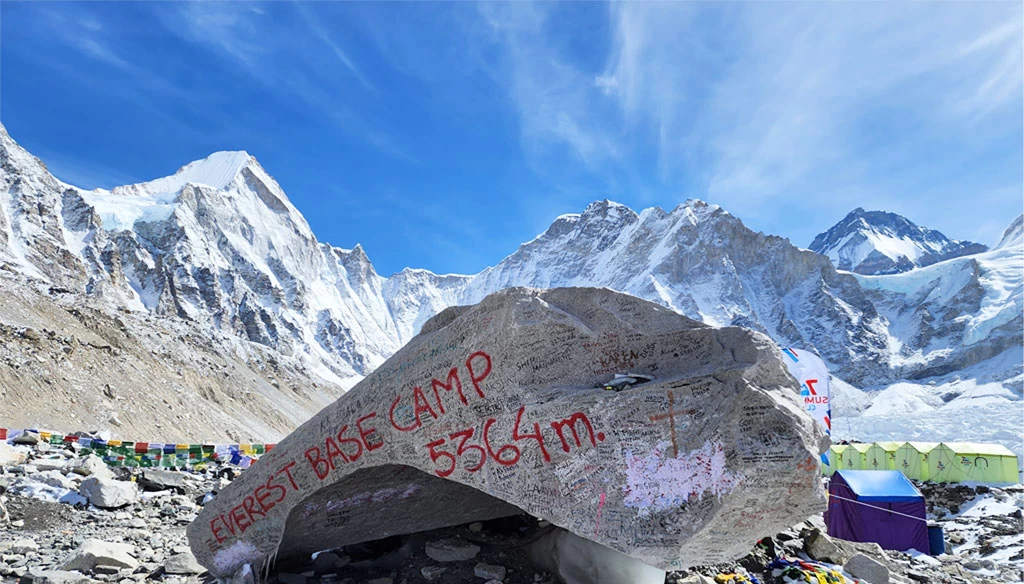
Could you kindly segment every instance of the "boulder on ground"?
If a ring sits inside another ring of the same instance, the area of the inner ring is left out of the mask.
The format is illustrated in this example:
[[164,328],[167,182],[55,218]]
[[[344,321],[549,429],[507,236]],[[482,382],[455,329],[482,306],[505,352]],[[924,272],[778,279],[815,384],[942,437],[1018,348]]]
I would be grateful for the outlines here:
[[83,481],[79,487],[79,493],[88,500],[91,505],[102,508],[119,508],[133,503],[139,500],[139,492],[135,483],[124,481],[119,481],[111,478],[96,476],[91,476]]
[[172,490],[179,493],[184,493],[186,490],[186,485],[183,473],[166,470],[149,468],[144,470],[138,479],[138,483],[141,488],[146,491],[151,491]]
[[34,445],[39,443],[41,438],[38,433],[26,430],[14,438],[12,442],[17,445]]
[[[661,306],[607,289],[567,288],[542,291],[516,288],[493,294],[475,306],[449,308],[425,323],[420,334],[346,394],[304,424],[206,504],[187,532],[194,554],[215,578],[232,576],[244,563],[259,567],[270,558],[308,557],[326,542],[339,546],[526,512],[660,570],[681,569],[697,563],[724,563],[744,556],[758,539],[794,524],[825,508],[818,455],[827,445],[826,437],[799,402],[797,384],[787,371],[776,346],[765,336],[739,327],[713,328]],[[627,374],[636,384],[610,385],[616,374]]]
[[178,575],[187,575],[200,574],[206,571],[196,560],[191,552],[176,553],[168,558],[164,564],[164,569],[167,574]]
[[835,564],[842,564],[847,560],[849,556],[843,552],[835,542],[826,534],[819,529],[815,528],[809,530],[803,535],[804,549],[810,558]]
[[857,554],[850,558],[844,566],[845,571],[856,578],[870,584],[889,584],[889,570],[885,565],[866,555],[862,554]]
[[21,465],[27,460],[27,454],[9,445],[4,441],[0,441],[0,467]]
[[40,546],[34,540],[27,538],[21,538],[14,541],[10,548],[10,552],[14,554],[29,554],[38,552]]
[[89,572],[99,566],[136,569],[140,563],[132,556],[134,552],[134,546],[127,544],[113,543],[95,539],[87,539],[81,546],[74,551],[61,567],[64,571],[76,570],[82,572]]
[[96,476],[100,477],[113,478],[113,474],[107,465],[101,458],[93,454],[88,455],[88,456],[81,458],[72,466],[71,470],[76,474],[83,476]]

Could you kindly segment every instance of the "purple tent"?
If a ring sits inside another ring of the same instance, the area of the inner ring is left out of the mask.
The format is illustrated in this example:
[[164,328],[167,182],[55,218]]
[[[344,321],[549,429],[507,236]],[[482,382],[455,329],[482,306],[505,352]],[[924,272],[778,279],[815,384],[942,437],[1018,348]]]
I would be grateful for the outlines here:
[[832,475],[829,487],[829,499],[825,519],[828,535],[838,538],[858,542],[875,542],[885,549],[904,551],[912,548],[925,553],[929,553],[929,544],[924,496],[900,471],[887,471],[841,470]]

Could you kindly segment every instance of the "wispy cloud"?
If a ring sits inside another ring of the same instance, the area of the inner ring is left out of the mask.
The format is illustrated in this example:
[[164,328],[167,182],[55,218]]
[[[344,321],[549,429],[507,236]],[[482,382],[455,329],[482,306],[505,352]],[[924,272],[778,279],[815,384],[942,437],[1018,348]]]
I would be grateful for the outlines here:
[[[610,4],[607,15],[612,38],[605,48],[605,68],[593,73],[579,59],[566,59],[558,38],[545,24],[549,5],[482,5],[481,14],[499,36],[509,64],[506,76],[522,125],[525,152],[557,145],[608,175],[608,183],[633,173],[645,156],[656,157],[657,176],[640,177],[633,189],[654,186],[663,193],[679,192],[713,199],[745,217],[777,216],[786,206],[829,210],[868,194],[882,200],[895,195],[926,209],[929,192],[948,181],[933,169],[936,154],[966,165],[977,159],[999,167],[998,177],[983,188],[1020,187],[1020,164],[1004,157],[994,143],[1016,144],[1019,160],[1022,98],[1022,16],[1020,4],[746,3],[734,4],[633,2]],[[853,193],[849,199],[821,195],[832,190]],[[609,172],[607,162],[626,159],[615,172]]]
[[500,54],[491,68],[499,81],[507,86],[510,101],[519,114],[524,147],[533,158],[542,158],[550,154],[552,147],[567,146],[574,157],[593,168],[619,156],[620,150],[614,129],[598,120],[600,104],[595,100],[601,90],[593,84],[593,76],[577,68],[558,52],[548,35],[548,5],[523,3],[481,3],[479,7],[481,16],[492,34],[490,40],[500,46]]
[[306,25],[316,36],[321,41],[330,48],[333,54],[358,81],[366,88],[372,90],[376,89],[363,74],[344,50],[342,50],[336,42],[326,30],[319,24],[314,16],[297,1],[294,5],[296,10],[299,14]]
[[[374,86],[349,55],[318,21],[319,16],[299,2],[268,6],[276,13],[265,10],[262,5],[237,2],[189,2],[182,4],[167,25],[169,30],[183,34],[187,40],[210,49],[221,58],[226,58],[240,66],[241,71],[259,83],[265,90],[314,108],[345,131],[359,136],[372,146],[393,158],[417,164],[417,159],[405,151],[394,137],[346,100],[352,90],[352,80],[367,91],[376,91]],[[324,46],[328,49],[337,66],[324,59]],[[309,43],[310,31],[316,43]]]

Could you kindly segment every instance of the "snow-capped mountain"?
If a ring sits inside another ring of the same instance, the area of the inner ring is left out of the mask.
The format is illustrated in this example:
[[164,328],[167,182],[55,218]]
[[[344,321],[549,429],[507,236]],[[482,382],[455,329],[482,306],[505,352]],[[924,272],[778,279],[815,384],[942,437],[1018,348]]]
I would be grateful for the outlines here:
[[[826,360],[837,377],[858,387],[881,390],[909,380],[947,406],[985,395],[1004,402],[1021,399],[1021,266],[1024,260],[1020,218],[993,251],[939,262],[901,274],[865,276],[837,270],[828,256],[795,247],[786,239],[752,231],[738,218],[715,205],[692,199],[669,211],[651,207],[639,213],[608,200],[592,203],[581,213],[558,216],[547,230],[492,267],[476,275],[442,275],[410,268],[386,278],[378,274],[360,246],[344,250],[318,241],[282,189],[254,158],[243,152],[220,152],[186,166],[170,177],[106,191],[84,191],[54,179],[41,163],[18,146],[0,127],[0,268],[103,306],[108,310],[186,323],[191,329],[210,331],[210,343],[240,357],[260,377],[267,359],[317,381],[308,402],[316,405],[359,380],[414,336],[426,320],[448,306],[473,303],[504,287],[606,286],[668,306],[686,315],[716,325],[738,324],[763,331],[782,345],[814,349]],[[870,411],[872,399],[843,384],[851,415]]]
[[810,245],[811,250],[827,256],[838,269],[868,275],[892,274],[905,272],[916,267],[926,266],[944,260],[987,251],[987,246],[967,241],[951,240],[940,232],[922,227],[897,214],[880,211],[867,211],[858,207],[827,231],[818,235]]

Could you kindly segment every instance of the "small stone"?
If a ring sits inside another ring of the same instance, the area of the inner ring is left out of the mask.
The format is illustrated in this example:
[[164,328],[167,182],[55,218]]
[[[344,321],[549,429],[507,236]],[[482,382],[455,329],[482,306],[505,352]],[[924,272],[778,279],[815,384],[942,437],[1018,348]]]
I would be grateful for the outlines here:
[[476,522],[469,524],[468,528],[472,532],[480,532],[483,528],[483,524],[480,522]]
[[38,552],[39,546],[33,539],[23,538],[14,541],[10,548],[10,552],[14,554],[29,554]]
[[23,573],[20,577],[23,581],[27,581],[24,576],[30,576],[32,584],[93,584],[94,580],[78,572],[73,571],[53,570],[34,570],[27,574]]
[[62,458],[41,458],[33,461],[33,464],[39,472],[48,471],[58,471],[63,473],[67,466],[67,462]]
[[915,570],[909,570],[906,572],[906,576],[913,580],[923,583],[927,583],[931,581],[931,576],[922,572]]
[[447,567],[437,566],[426,566],[422,567],[420,571],[422,576],[429,581],[433,581],[438,578],[447,571]]
[[449,538],[426,543],[425,550],[426,555],[435,561],[444,562],[466,561],[475,558],[480,551],[480,547],[471,543],[462,540],[458,538]]
[[887,567],[879,562],[863,554],[855,554],[844,566],[844,570],[854,577],[872,584],[889,584],[889,571]]
[[507,569],[503,566],[494,565],[483,563],[478,563],[474,568],[474,574],[478,577],[487,580],[494,580],[501,581],[506,577]]

